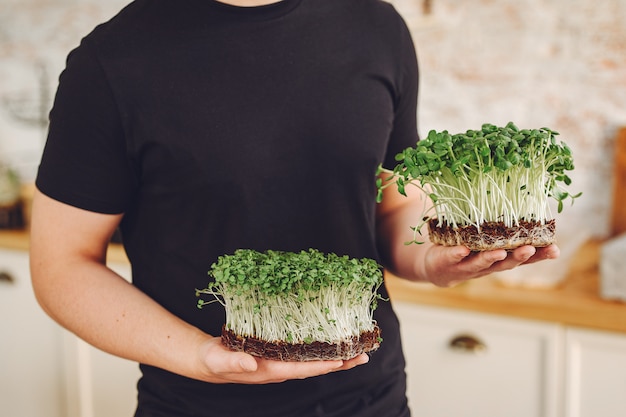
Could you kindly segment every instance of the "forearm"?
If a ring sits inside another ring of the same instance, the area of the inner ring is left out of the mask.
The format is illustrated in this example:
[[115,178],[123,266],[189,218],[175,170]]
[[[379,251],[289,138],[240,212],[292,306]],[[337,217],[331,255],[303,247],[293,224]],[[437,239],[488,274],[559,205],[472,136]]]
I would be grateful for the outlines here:
[[[406,195],[402,195],[398,192],[396,187],[392,185],[384,189],[382,201],[377,205],[377,220],[376,227],[378,247],[382,257],[384,267],[390,272],[402,278],[415,281],[429,281],[425,268],[427,258],[426,254],[432,245],[426,234],[422,235],[415,233],[412,228],[416,226],[431,207],[431,203],[423,191],[415,187],[405,187]],[[385,183],[387,174],[381,174],[380,177]],[[422,243],[406,244],[415,240]]]
[[424,243],[418,244],[405,244],[415,239],[414,233],[411,227],[415,225],[418,216],[409,205],[398,209],[391,215],[381,216],[377,224],[378,244],[383,260],[384,267],[393,274],[402,278],[414,281],[428,281],[424,268],[426,259],[425,255],[431,245],[427,236],[417,235],[419,241]]
[[149,297],[105,265],[106,252],[111,236],[122,216],[94,213],[72,207],[54,200],[36,190],[34,197],[30,231],[30,262],[32,282],[36,297],[44,310],[59,323],[89,343],[105,351],[131,360],[156,366],[194,378],[205,378],[198,349],[210,337],[170,313]]
[[135,361],[152,365],[196,379],[205,379],[199,351],[210,336],[174,316],[131,284],[100,263],[77,259],[64,261],[62,265],[32,266],[33,282],[38,300],[46,312],[63,326],[94,346],[115,355]]

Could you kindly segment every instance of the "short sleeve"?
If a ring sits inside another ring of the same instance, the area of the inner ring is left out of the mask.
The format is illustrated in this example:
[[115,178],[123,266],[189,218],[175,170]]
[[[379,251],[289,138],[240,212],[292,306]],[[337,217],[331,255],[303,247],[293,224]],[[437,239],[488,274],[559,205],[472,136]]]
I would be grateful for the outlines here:
[[408,28],[402,19],[398,16],[400,22],[398,26],[400,29],[401,40],[398,44],[399,48],[398,54],[399,58],[399,84],[395,105],[393,126],[383,165],[386,168],[392,169],[396,165],[395,156],[408,147],[415,146],[419,138],[417,124],[417,108],[419,76],[418,65],[415,47]]
[[129,158],[122,124],[115,100],[101,65],[87,42],[83,40],[80,46],[69,54],[66,67],[59,78],[59,85],[50,115],[50,125],[47,140],[37,174],[36,185],[41,192],[54,199],[86,210],[109,214],[117,214],[126,211],[134,188],[135,180]]

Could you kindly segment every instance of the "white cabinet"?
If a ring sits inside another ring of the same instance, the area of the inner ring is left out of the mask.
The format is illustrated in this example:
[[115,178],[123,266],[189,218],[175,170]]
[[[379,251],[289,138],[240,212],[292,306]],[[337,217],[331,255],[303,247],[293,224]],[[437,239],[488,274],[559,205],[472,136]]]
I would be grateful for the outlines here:
[[561,334],[562,330],[557,324],[539,323],[456,310],[436,308],[396,302],[395,307],[399,317],[403,334],[403,344],[407,360],[408,390],[410,405],[415,416],[444,417],[555,417],[559,416],[560,368]]
[[[109,354],[99,350],[70,334],[66,332],[65,345],[65,352],[67,359],[67,388],[68,417],[133,417],[137,403],[137,392],[136,385],[140,375],[138,364]],[[109,266],[123,277],[130,279],[130,267],[125,264],[110,264]]]
[[30,279],[28,256],[26,252],[4,249],[0,249],[0,416],[15,417],[66,417],[64,366],[62,329],[44,313],[37,303],[32,290]]
[[137,364],[111,355],[94,348],[83,341],[68,333],[66,343],[66,354],[68,358],[67,377],[67,388],[68,417],[107,417],[112,416],[133,417],[137,403],[136,394],[137,396],[136,384],[139,378],[140,374]]
[[409,402],[415,416],[442,417],[598,417],[626,417],[626,334],[576,328],[553,323],[520,319],[456,309],[433,307],[395,301],[394,305],[400,321],[407,364]]
[[566,364],[565,405],[567,417],[626,417],[626,336],[612,333],[569,328],[566,334],[566,347],[565,356]]
[[[62,328],[45,314],[35,299],[30,279],[28,253],[23,250],[0,249],[0,416],[5,417],[132,417],[136,406],[136,384],[140,374],[137,364],[113,356],[93,348]],[[120,264],[111,267],[125,277],[130,277],[129,266]]]

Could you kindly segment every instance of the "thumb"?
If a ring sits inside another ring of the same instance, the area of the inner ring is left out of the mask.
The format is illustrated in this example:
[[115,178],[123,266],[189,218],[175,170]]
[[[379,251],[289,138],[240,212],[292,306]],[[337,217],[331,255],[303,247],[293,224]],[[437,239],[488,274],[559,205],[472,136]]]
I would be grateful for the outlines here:
[[233,352],[225,349],[220,355],[215,355],[212,359],[213,364],[212,368],[214,373],[220,374],[235,373],[240,373],[255,372],[258,368],[257,362],[252,355],[241,352]]
[[238,364],[242,372],[255,372],[258,368],[258,364],[254,357],[248,354],[242,353],[237,355]]
[[254,372],[259,368],[256,360],[253,356],[243,352],[238,352],[232,351],[223,345],[219,338],[212,338],[207,345],[207,348],[203,355],[205,363],[211,373],[216,374],[239,373]]
[[447,253],[449,258],[449,262],[452,264],[458,263],[464,260],[468,256],[470,255],[471,251],[468,247],[464,246],[453,246]]

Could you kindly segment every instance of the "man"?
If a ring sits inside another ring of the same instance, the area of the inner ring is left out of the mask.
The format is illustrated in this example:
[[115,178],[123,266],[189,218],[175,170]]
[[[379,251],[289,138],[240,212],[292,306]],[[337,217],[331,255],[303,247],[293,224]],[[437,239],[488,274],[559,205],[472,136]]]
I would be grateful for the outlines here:
[[[34,289],[41,306],[58,322],[97,348],[140,363],[144,374],[139,384],[138,417],[151,416],[409,416],[398,324],[390,303],[381,303],[375,317],[385,338],[378,352],[344,361],[276,362],[225,349],[218,336],[225,317],[217,302],[199,312],[195,307],[195,289],[206,286],[207,271],[218,256],[242,248],[292,250],[310,249],[376,259],[399,276],[446,286],[559,254],[556,246],[537,250],[531,247],[474,254],[464,247],[446,248],[430,244],[405,246],[424,201],[416,193],[405,198],[388,188],[380,205],[375,204],[375,171],[379,163],[389,166],[397,152],[416,143],[417,62],[408,30],[391,5],[375,0],[285,0],[281,1],[137,0],[108,22],[95,29],[68,58],[52,112],[49,137],[39,171],[31,225],[31,266]],[[133,270],[133,284],[128,283],[105,266],[107,242],[119,226]]]

